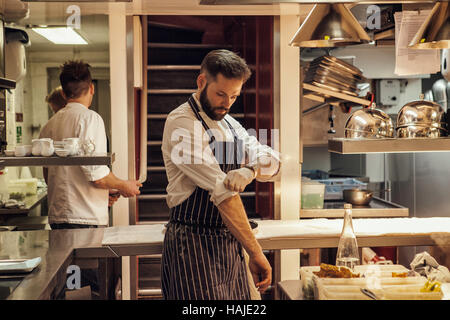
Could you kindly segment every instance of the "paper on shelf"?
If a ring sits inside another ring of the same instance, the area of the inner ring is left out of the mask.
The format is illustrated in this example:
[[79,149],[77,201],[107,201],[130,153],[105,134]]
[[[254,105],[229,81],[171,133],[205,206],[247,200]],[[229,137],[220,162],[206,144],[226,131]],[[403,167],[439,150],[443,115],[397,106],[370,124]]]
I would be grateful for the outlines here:
[[440,50],[409,49],[408,45],[422,24],[431,12],[431,10],[422,10],[420,11],[407,11],[397,12],[394,14],[395,22],[395,42],[396,62],[394,74],[403,75],[434,74],[440,71]]

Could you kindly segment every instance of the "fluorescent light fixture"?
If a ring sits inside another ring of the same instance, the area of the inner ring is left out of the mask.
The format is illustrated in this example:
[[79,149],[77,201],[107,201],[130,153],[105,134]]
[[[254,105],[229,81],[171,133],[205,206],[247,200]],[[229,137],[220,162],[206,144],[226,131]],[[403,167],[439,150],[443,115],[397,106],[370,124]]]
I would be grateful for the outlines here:
[[68,27],[35,27],[31,29],[43,37],[56,44],[73,45],[84,45],[88,44],[85,39],[81,37],[81,35],[72,28]]

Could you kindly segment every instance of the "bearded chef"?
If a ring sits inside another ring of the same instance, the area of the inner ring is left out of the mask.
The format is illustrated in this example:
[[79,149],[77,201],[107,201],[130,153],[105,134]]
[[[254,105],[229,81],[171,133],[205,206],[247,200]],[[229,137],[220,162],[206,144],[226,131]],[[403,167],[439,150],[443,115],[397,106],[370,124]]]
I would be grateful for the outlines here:
[[[229,113],[232,105],[240,94],[244,83],[250,78],[251,72],[245,61],[233,52],[226,50],[213,50],[204,58],[197,80],[197,91],[185,102],[168,115],[164,128],[162,150],[168,180],[167,193],[167,202],[170,209],[170,215],[165,234],[162,258],[162,291],[165,299],[190,299],[239,300],[252,298],[252,289],[264,292],[272,282],[272,269],[253,233],[239,194],[255,179],[259,181],[275,181],[279,177],[280,154],[268,146],[260,143],[243,128]],[[248,281],[250,271],[252,282]]]

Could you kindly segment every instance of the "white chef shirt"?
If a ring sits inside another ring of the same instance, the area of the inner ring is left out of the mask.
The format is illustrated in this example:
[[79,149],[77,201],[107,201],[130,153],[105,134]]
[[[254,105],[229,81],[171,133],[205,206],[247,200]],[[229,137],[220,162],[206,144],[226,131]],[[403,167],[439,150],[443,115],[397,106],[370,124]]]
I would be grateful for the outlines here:
[[[108,213],[108,190],[95,187],[92,182],[104,178],[111,172],[107,166],[48,166],[48,183],[49,223],[65,223],[99,225],[106,226],[109,220]],[[81,141],[91,138],[95,144],[95,154],[107,154],[107,142],[104,123],[100,115],[82,104],[71,102],[53,116],[47,123],[41,131],[40,138],[50,138],[54,141],[61,141],[66,138],[78,137]]]
[[[170,208],[180,204],[192,194],[197,186],[209,191],[211,201],[217,206],[224,200],[238,193],[226,189],[223,183],[226,175],[221,169],[209,146],[209,136],[192,110],[188,102],[187,102],[170,112],[165,123],[162,144],[162,152],[168,181],[166,202]],[[211,120],[203,111],[200,103],[193,94],[195,100],[200,109],[199,114],[213,132],[217,141],[227,141],[232,142],[234,138],[232,133],[224,119],[226,119],[234,129],[238,138],[243,140],[245,153],[248,158],[248,164],[256,163],[256,159],[263,155],[271,157],[278,165],[273,173],[272,178],[263,181],[275,181],[278,177],[278,170],[280,163],[280,154],[268,146],[260,143],[244,129],[240,123],[227,114],[222,121]]]

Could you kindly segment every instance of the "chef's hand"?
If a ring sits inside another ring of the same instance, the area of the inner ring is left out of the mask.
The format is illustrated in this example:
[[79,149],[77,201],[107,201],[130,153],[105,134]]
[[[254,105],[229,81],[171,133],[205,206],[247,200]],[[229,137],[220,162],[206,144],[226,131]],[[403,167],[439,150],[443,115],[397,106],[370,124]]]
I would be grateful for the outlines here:
[[241,192],[243,192],[246,186],[250,183],[251,183],[254,178],[254,171],[248,168],[244,167],[243,168],[232,170],[228,172],[226,177],[224,180],[224,184],[226,188],[232,191]]
[[254,256],[249,256],[249,268],[252,274],[255,285],[260,293],[264,292],[272,283],[272,269],[267,259],[262,251]]
[[136,196],[136,195],[140,194],[140,192],[139,188],[142,187],[142,184],[135,180],[125,180],[127,181],[123,181],[122,185],[119,191],[120,195],[127,198]]
[[110,207],[119,199],[120,195],[119,191],[117,190],[109,190],[109,196],[108,203],[108,207]]

